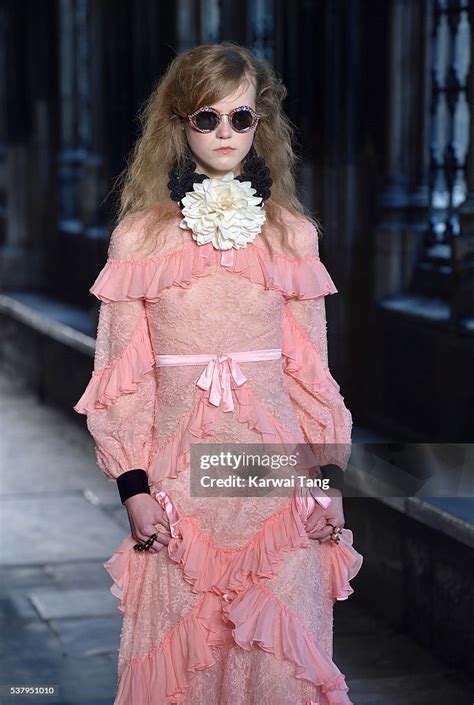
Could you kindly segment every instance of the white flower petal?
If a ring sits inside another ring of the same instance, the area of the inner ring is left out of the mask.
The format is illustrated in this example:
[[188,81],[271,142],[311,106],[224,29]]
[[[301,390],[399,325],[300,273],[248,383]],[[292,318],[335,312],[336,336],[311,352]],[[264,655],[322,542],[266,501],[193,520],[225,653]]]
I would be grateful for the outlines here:
[[234,178],[234,172],[229,172],[221,178],[209,178],[200,183],[195,183],[192,191],[188,192],[182,200],[184,217],[179,227],[191,229],[195,240],[201,245],[212,241],[213,246],[219,249],[243,248],[259,234],[266,217],[262,207],[263,201],[262,197],[255,197],[256,190],[252,187],[250,181],[241,182]]

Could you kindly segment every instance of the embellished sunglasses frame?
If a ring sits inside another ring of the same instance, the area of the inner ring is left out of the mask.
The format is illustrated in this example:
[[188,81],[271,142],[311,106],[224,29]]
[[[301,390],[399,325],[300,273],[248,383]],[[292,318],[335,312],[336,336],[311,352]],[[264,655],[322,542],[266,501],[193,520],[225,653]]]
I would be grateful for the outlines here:
[[[255,127],[262,116],[249,106],[245,105],[234,108],[228,113],[221,113],[215,109],[209,106],[203,106],[186,117],[193,129],[201,133],[210,133],[216,130],[220,124],[224,115],[227,115],[231,128],[236,132],[241,134],[247,132]],[[212,112],[216,117],[218,121],[216,125],[213,129],[203,129],[198,127],[194,120],[194,118],[202,112]],[[250,113],[252,117],[252,121],[249,127],[240,130],[236,129],[232,123],[232,116],[236,113],[242,111],[246,111]]]

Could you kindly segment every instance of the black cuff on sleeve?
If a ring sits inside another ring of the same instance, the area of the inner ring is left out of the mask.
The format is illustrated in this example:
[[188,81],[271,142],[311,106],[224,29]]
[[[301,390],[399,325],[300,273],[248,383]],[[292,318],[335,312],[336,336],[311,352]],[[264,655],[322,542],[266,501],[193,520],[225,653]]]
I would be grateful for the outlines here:
[[322,479],[329,479],[329,487],[339,490],[342,494],[344,486],[344,472],[339,466],[330,464],[331,465],[320,466]]
[[140,493],[144,493],[151,494],[146,473],[144,469],[134,469],[129,471],[128,471],[117,477],[117,484],[122,504],[130,497]]

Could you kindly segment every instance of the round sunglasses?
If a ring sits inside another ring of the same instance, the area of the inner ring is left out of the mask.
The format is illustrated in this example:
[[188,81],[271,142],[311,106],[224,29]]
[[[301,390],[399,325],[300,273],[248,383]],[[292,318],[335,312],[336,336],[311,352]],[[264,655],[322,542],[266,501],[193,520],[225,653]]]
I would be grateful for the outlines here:
[[261,116],[249,106],[244,105],[235,108],[228,113],[221,113],[209,106],[204,106],[187,116],[187,118],[193,128],[202,133],[209,133],[214,131],[221,122],[224,115],[228,115],[229,124],[234,131],[240,133],[245,133],[254,127],[258,122]]

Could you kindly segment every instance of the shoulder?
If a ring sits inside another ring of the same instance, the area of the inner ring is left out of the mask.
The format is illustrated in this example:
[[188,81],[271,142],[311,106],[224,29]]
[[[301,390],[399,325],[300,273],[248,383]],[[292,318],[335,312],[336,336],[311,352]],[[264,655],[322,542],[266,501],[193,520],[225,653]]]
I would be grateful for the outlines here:
[[303,214],[294,212],[283,206],[279,206],[278,213],[278,219],[282,224],[284,232],[284,248],[288,256],[296,257],[319,256],[319,233],[317,228],[313,222]]
[[139,212],[128,215],[116,224],[111,234],[108,251],[109,258],[116,259],[139,259],[139,251],[145,236],[147,224],[149,217],[147,212]]
[[155,206],[145,210],[129,214],[116,224],[111,234],[108,250],[109,259],[132,260],[139,260],[160,255],[169,243],[169,236],[176,228],[176,215],[171,212],[166,212]]

